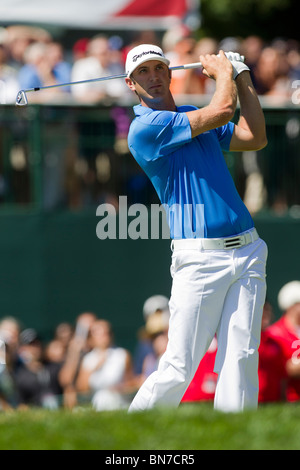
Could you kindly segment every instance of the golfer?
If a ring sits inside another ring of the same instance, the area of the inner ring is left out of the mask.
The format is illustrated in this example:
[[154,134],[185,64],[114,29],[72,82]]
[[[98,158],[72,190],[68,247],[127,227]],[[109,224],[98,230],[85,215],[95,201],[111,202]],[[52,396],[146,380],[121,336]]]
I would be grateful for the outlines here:
[[[215,92],[209,104],[201,109],[189,105],[177,107],[170,91],[171,74],[169,62],[160,48],[154,45],[142,44],[129,51],[126,62],[126,84],[138,96],[140,104],[134,107],[135,117],[131,125],[128,137],[129,148],[137,162],[149,177],[167,213],[171,236],[172,258],[171,272],[173,280],[169,306],[170,311],[169,338],[166,350],[159,363],[158,368],[143,384],[132,401],[129,411],[145,410],[157,406],[178,406],[215,334],[219,340],[215,366],[218,377],[214,407],[225,412],[256,408],[258,399],[258,350],[260,339],[262,313],[266,291],[265,274],[267,246],[259,237],[250,214],[238,194],[224,160],[222,150],[239,151],[262,149],[267,144],[264,116],[250,77],[249,69],[241,60],[239,54],[231,54],[231,61],[221,50],[218,55],[200,56],[204,74],[216,81]],[[238,124],[232,122],[238,99],[240,103],[240,114]]]

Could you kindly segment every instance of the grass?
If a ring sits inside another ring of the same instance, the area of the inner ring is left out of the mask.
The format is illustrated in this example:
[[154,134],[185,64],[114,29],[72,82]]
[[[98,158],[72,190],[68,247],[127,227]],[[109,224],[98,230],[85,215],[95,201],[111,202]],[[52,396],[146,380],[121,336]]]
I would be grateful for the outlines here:
[[141,413],[128,414],[124,411],[98,413],[88,408],[71,412],[64,410],[51,411],[39,409],[0,413],[0,450],[300,450],[300,404],[291,405],[268,405],[257,410],[240,414],[224,414],[214,411],[210,404],[185,405],[176,410],[153,410]]

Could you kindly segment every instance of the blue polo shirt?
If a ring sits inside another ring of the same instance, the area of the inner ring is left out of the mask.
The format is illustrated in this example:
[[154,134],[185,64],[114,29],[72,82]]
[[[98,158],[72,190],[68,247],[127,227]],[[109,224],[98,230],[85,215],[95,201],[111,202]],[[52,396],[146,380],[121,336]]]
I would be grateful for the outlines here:
[[193,106],[179,106],[175,112],[154,110],[137,104],[134,109],[136,117],[131,124],[128,136],[128,143],[131,153],[150,179],[166,211],[172,239],[185,238],[215,238],[231,236],[241,233],[250,229],[254,226],[252,218],[237,191],[225,161],[222,150],[229,150],[234,124],[230,122],[226,125],[203,133],[192,139],[190,125],[186,112],[198,109]]

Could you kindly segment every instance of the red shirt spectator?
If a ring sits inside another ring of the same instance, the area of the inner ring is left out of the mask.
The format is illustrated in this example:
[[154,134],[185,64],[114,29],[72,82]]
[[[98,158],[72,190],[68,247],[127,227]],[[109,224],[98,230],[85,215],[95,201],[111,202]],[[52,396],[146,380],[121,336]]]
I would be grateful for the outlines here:
[[271,304],[266,300],[263,310],[262,321],[262,327],[261,340],[259,350],[259,365],[258,369],[259,383],[259,403],[276,402],[285,400],[285,388],[286,380],[285,363],[281,347],[269,333],[268,328],[271,325],[273,317],[273,309]]
[[285,369],[287,376],[287,382],[286,397],[289,402],[300,401],[300,360],[299,356],[300,350],[300,281],[293,281],[286,284],[280,291],[278,297],[278,302],[280,307],[285,313],[280,319],[268,328],[268,333],[280,346],[283,356]]
[[285,400],[285,384],[286,380],[285,361],[283,353],[279,343],[274,339],[267,329],[261,332],[261,341],[259,349],[259,366],[258,370],[259,382],[259,397],[258,399],[259,403],[277,402]]
[[[282,318],[268,328],[268,333],[271,339],[276,342],[280,347],[282,351],[282,355],[287,376],[287,380],[286,399],[290,402],[294,402],[300,400],[300,370],[298,377],[291,375],[289,370],[290,363],[297,352],[297,347],[299,351],[299,337],[293,330],[292,326],[290,325],[287,317],[283,316]],[[274,364],[274,365],[276,369],[277,364]],[[300,310],[300,303],[299,308]]]

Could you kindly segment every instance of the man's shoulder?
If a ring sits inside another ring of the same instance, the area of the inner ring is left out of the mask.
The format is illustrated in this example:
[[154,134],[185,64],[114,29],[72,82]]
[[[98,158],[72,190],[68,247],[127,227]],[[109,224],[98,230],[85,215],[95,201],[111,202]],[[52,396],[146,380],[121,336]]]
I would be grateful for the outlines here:
[[149,126],[164,126],[174,117],[174,112],[163,110],[158,110],[150,108],[145,107],[141,105],[138,105],[134,107],[135,118],[132,124],[134,127],[139,126],[141,129],[146,126],[149,131]]

